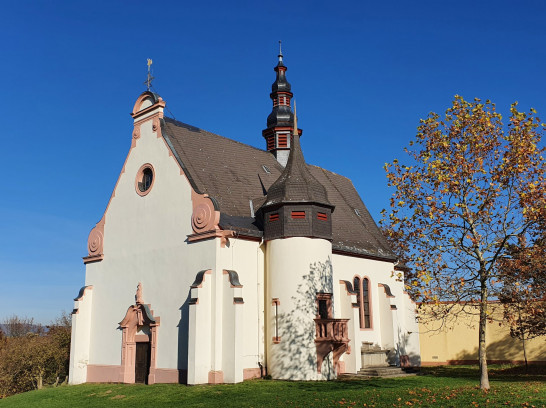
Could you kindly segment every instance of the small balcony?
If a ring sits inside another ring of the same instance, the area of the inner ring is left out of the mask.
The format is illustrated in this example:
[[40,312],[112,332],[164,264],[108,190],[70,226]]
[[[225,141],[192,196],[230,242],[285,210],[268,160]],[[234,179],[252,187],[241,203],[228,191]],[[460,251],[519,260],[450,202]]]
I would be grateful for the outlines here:
[[317,352],[317,370],[320,374],[323,360],[331,351],[333,354],[333,362],[337,372],[338,363],[340,356],[345,352],[349,351],[348,324],[348,319],[320,318],[314,319],[316,331],[315,343]]
[[326,342],[339,343],[337,342],[347,343],[349,342],[348,333],[348,319],[316,318],[315,321],[316,331],[316,335],[315,342]]

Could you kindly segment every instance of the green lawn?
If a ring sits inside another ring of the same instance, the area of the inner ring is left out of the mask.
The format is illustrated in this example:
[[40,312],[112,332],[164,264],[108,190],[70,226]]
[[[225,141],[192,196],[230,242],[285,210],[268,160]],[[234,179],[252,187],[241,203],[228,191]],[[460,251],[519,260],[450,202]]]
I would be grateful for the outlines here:
[[389,379],[366,379],[324,382],[295,382],[267,380],[254,380],[235,385],[191,386],[158,384],[154,385],[90,384],[52,388],[30,392],[0,400],[0,408],[9,407],[148,407],[307,407],[405,407],[409,406],[460,407],[482,407],[505,406],[546,407],[546,368],[535,368],[527,373],[519,367],[515,368],[495,366],[490,371],[491,390],[487,394],[479,390],[477,368],[468,366],[423,368],[420,376]]

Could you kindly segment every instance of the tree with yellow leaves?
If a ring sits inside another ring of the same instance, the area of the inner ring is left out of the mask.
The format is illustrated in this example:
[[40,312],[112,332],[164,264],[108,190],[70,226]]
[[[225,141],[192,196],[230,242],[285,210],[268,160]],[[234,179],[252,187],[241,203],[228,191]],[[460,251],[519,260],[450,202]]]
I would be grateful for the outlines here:
[[497,298],[503,286],[503,274],[499,272],[499,261],[506,258],[508,246],[534,228],[543,216],[546,203],[546,192],[544,148],[541,144],[543,126],[532,108],[529,113],[518,112],[516,102],[512,105],[508,125],[502,124],[502,118],[491,101],[483,103],[477,99],[470,103],[457,95],[444,116],[433,113],[420,122],[416,139],[405,150],[410,156],[408,162],[404,164],[396,160],[385,166],[390,187],[394,187],[390,213],[384,212],[383,224],[399,242],[411,272],[405,276],[406,284],[414,299],[422,303],[429,312],[423,317],[445,322],[457,318],[457,314],[479,310],[479,342],[480,385],[483,390],[489,389],[486,347],[486,323],[488,319],[488,301]]

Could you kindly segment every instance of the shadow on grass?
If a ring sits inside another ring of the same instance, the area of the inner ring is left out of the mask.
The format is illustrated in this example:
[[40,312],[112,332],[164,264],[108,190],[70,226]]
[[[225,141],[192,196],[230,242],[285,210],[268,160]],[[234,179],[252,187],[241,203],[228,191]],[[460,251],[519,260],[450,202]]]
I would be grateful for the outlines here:
[[[510,382],[533,381],[546,381],[546,366],[536,365],[530,365],[527,370],[524,366],[502,365],[488,365],[490,381],[505,381]],[[455,378],[462,378],[479,380],[479,368],[477,365],[467,366],[458,366],[420,367],[420,375],[431,375],[436,377]]]

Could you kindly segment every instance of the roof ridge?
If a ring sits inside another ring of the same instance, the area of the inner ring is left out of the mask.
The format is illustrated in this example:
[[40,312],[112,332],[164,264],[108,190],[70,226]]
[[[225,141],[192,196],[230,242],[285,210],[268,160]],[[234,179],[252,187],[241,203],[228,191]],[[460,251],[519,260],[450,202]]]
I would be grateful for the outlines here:
[[[163,118],[170,123],[174,125],[179,127],[192,128],[199,132],[204,132],[209,134],[226,140],[237,144],[245,146],[263,153],[270,153],[266,150],[264,150],[254,146],[226,137],[192,125],[186,123],[170,117],[166,116]],[[193,129],[188,129],[191,130]]]
[[[165,116],[164,119],[169,122],[176,126],[182,127],[191,128],[195,129],[196,131],[203,132],[213,135],[231,142],[251,148],[263,153],[269,153],[268,151],[227,137],[209,131],[192,125],[167,116]],[[327,172],[351,181],[349,178],[343,175],[324,168],[317,165],[305,162],[306,165],[318,168]]]

